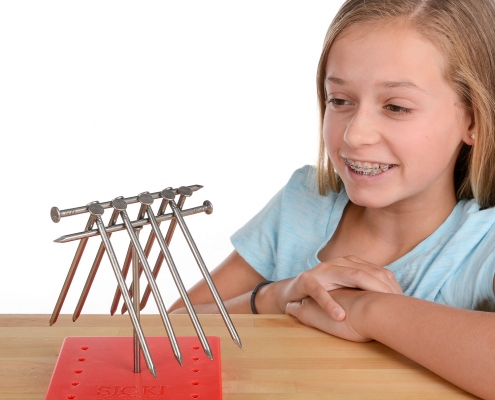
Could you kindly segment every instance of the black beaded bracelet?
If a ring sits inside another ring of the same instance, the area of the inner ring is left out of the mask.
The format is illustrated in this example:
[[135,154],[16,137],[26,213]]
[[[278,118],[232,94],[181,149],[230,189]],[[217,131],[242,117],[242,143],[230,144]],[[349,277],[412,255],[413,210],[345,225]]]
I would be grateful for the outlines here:
[[250,306],[251,304],[251,309],[253,314],[258,314],[258,313],[255,307],[255,297],[258,291],[262,286],[272,283],[274,281],[263,281],[256,285],[251,295]]

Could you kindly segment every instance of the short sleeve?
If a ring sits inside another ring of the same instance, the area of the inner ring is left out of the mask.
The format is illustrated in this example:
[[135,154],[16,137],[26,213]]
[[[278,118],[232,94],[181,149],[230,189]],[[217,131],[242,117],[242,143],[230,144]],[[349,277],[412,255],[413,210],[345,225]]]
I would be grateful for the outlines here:
[[[441,288],[439,293],[444,303],[451,306],[474,310],[495,312],[495,297],[494,286],[495,264],[495,226],[492,226],[486,233],[481,241],[479,241],[465,257],[461,260],[457,269],[444,283]],[[469,238],[464,239],[469,243]]]
[[334,232],[348,199],[345,192],[338,193],[332,192],[325,196],[319,195],[314,167],[308,165],[297,170],[293,173],[286,186],[277,193],[259,213],[231,237],[231,242],[240,255],[258,272],[266,279],[276,281],[293,277],[305,270],[314,267],[316,258],[317,250],[327,242],[330,236],[329,229]]
[[280,222],[282,202],[285,186],[269,201],[261,211],[257,214],[245,225],[231,236],[231,242],[238,253],[259,273],[266,279],[271,279],[275,268],[275,264],[277,239]]

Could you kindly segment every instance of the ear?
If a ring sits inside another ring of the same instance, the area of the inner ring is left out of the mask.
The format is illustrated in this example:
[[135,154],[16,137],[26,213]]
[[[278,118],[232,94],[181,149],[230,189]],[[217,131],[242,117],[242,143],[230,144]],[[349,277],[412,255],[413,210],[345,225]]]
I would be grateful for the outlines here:
[[475,120],[474,114],[471,109],[467,114],[466,117],[467,121],[466,126],[469,122],[469,125],[465,131],[464,130],[462,140],[467,144],[471,146],[475,144],[476,139],[478,135],[478,125]]

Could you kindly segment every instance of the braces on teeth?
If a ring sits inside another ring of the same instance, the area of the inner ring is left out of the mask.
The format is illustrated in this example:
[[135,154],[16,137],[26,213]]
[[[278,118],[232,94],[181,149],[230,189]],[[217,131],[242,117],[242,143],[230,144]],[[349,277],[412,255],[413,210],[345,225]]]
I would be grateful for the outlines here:
[[374,176],[386,171],[396,165],[394,164],[375,164],[371,165],[370,163],[364,163],[358,162],[360,161],[355,162],[345,159],[345,163],[356,173],[369,176]]

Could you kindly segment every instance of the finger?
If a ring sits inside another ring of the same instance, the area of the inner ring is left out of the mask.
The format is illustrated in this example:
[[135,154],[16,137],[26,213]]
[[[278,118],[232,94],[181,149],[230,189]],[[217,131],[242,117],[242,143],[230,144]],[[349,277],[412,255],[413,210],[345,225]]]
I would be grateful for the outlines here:
[[[370,276],[381,281],[387,285],[387,289],[382,285],[374,283],[374,288],[367,287],[363,287],[359,282],[355,285],[350,287],[356,287],[362,289],[371,290],[389,293],[401,294],[402,290],[400,286],[392,272],[382,267],[379,267],[373,264],[367,263],[357,257],[351,256],[346,256],[333,259],[329,261],[320,263],[312,270],[321,276],[321,280],[327,290],[334,290],[339,285],[345,285],[339,274],[345,274],[350,273],[366,280]],[[369,276],[351,270],[356,269],[367,272]],[[337,267],[345,267],[350,268],[346,271]]]
[[395,277],[394,273],[390,270],[386,268],[383,268],[384,271],[389,277],[394,289],[394,293],[397,294],[403,294],[403,292],[402,288],[399,283]]
[[382,269],[378,269],[368,265],[356,263],[343,258],[339,258],[326,263],[322,263],[311,270],[307,271],[307,275],[314,275],[320,284],[328,291],[343,287],[348,287],[387,293],[395,293],[399,287],[395,286],[387,276],[388,273]]
[[[285,313],[293,316],[298,319],[302,323],[309,326],[314,326],[320,320],[325,319],[325,312],[320,307],[314,308],[314,300],[310,298],[306,298],[300,301],[289,302],[286,306]],[[318,312],[314,313],[319,309],[323,315]]]
[[345,317],[345,312],[341,306],[335,301],[329,293],[324,286],[322,286],[318,279],[310,274],[306,274],[303,280],[304,290],[305,294],[306,293],[317,302],[322,309],[333,319],[336,321],[342,321]]
[[344,258],[351,261],[356,263],[368,265],[372,266],[376,268],[382,268],[382,266],[380,266],[377,264],[375,264],[352,255],[342,257]]
[[293,316],[300,320],[300,315],[302,307],[302,303],[300,302],[288,302],[286,306],[285,313]]
[[339,264],[343,266],[360,269],[365,271],[369,274],[385,283],[390,287],[391,291],[390,293],[399,294],[403,294],[402,289],[399,284],[394,275],[391,271],[383,267],[377,266],[376,264],[368,263],[356,257],[352,256],[348,256],[343,258],[347,261],[344,261]]
[[[389,284],[393,290],[393,293],[398,294],[404,294],[401,287],[392,271],[382,266],[368,262],[359,258],[355,256],[347,256],[343,258],[367,268],[365,267],[371,267],[376,269],[381,272],[379,272]],[[370,273],[374,274],[374,271],[370,271]]]
[[356,267],[356,265],[351,267],[345,266],[340,266],[336,265],[333,270],[333,278],[332,282],[336,283],[342,286],[353,288],[358,288],[364,290],[386,293],[395,293],[401,288],[393,284],[387,276],[386,271],[378,271],[372,267],[364,266]]
[[317,328],[326,332],[332,333],[331,327],[336,323],[332,319],[328,317],[324,310],[317,305],[314,300],[310,298],[306,298],[301,301],[289,302],[286,306],[285,313],[296,318],[305,325]]

